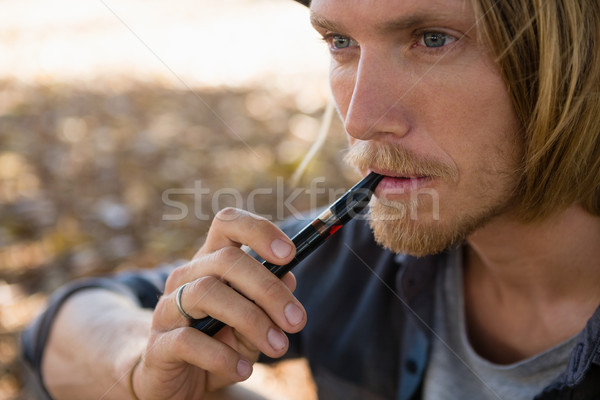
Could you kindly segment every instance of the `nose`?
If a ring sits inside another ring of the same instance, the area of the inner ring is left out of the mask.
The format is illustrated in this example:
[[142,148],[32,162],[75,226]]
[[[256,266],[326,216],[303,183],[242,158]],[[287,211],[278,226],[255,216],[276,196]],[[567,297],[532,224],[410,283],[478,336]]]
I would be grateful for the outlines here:
[[347,133],[354,138],[362,140],[370,140],[382,134],[391,134],[401,137],[406,135],[410,130],[410,125],[408,109],[404,106],[409,89],[408,79],[402,77],[402,69],[392,61],[390,55],[369,53],[362,49],[360,59],[357,64],[354,76],[353,88],[345,93],[351,92],[345,116],[344,125]]

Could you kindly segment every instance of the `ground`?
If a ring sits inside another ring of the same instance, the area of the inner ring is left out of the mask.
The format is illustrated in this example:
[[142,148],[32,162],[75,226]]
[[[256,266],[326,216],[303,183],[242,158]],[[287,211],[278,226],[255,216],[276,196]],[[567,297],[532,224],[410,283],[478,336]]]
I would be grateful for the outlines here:
[[[340,162],[344,143],[341,125],[335,120],[328,139],[297,183],[291,177],[318,134],[328,94],[321,50],[312,50],[312,46],[323,47],[312,36],[304,40],[308,12],[294,2],[245,0],[216,2],[183,0],[174,7],[161,2],[123,1],[78,2],[67,0],[48,3],[6,0],[0,24],[0,182],[0,399],[31,399],[24,387],[24,370],[18,355],[19,333],[42,310],[49,294],[68,280],[134,268],[150,268],[158,264],[190,257],[201,243],[213,214],[229,205],[244,207],[276,221],[328,203],[356,180],[356,175]],[[304,387],[310,383],[301,365],[287,365],[275,371],[276,380],[259,370],[260,386],[284,391],[290,376],[303,375],[291,399],[307,399]]]

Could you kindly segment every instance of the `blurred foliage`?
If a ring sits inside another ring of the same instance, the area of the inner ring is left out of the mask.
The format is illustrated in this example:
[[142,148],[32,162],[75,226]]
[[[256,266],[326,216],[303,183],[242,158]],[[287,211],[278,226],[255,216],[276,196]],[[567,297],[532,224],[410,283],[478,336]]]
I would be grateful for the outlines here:
[[[191,257],[201,243],[215,211],[228,205],[248,206],[252,198],[254,211],[278,220],[290,212],[282,204],[293,188],[289,187],[290,177],[315,138],[323,109],[306,110],[294,96],[271,93],[264,89],[191,91],[146,84],[106,85],[91,88],[74,85],[50,85],[28,86],[5,80],[0,85],[0,399],[22,399],[23,371],[18,359],[18,336],[27,323],[43,308],[47,295],[65,282],[78,277],[103,274],[126,268],[148,268],[177,259]],[[355,178],[340,162],[345,142],[340,124],[336,119],[327,143],[310,165],[299,187],[307,187],[317,179],[323,188],[346,189]],[[332,198],[326,192],[315,200],[303,192],[293,203],[299,210],[329,202]],[[261,188],[254,197],[248,196],[255,188]],[[197,193],[200,185],[208,194]],[[240,193],[239,199],[225,193]],[[186,218],[179,217],[186,208]]]

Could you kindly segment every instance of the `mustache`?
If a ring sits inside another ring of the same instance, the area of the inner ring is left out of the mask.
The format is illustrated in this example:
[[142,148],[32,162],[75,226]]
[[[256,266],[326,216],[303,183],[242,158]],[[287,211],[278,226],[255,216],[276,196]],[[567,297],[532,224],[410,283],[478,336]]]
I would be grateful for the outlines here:
[[373,169],[379,169],[392,171],[401,176],[421,176],[438,178],[450,183],[458,181],[458,172],[455,166],[449,165],[433,159],[426,158],[404,148],[393,144],[369,141],[359,141],[351,146],[344,157],[344,161],[350,165],[355,167],[362,171]]

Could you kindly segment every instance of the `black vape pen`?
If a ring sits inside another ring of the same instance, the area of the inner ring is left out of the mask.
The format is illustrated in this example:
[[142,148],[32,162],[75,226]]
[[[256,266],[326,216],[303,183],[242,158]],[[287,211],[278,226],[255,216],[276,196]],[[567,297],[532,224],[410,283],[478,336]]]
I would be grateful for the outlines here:
[[[283,266],[270,263],[265,261],[263,265],[280,278],[321,245],[326,239],[337,231],[346,223],[360,213],[367,205],[378,183],[383,179],[382,175],[371,172],[335,202],[314,220],[293,237],[292,241],[296,247],[296,255],[291,262]],[[190,325],[206,334],[211,336],[218,332],[225,324],[211,317],[207,317],[191,321]]]

